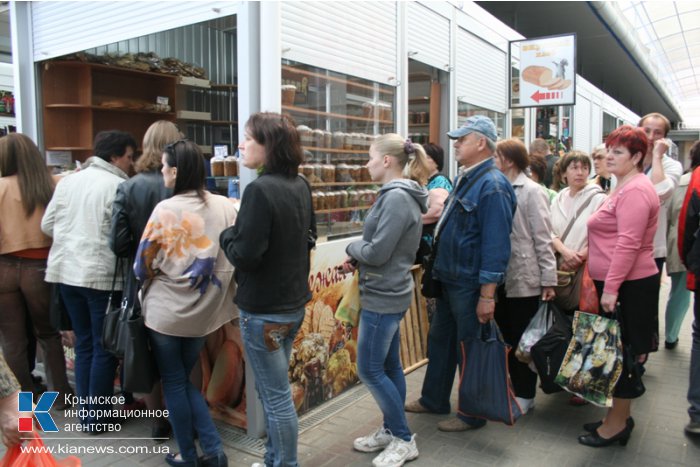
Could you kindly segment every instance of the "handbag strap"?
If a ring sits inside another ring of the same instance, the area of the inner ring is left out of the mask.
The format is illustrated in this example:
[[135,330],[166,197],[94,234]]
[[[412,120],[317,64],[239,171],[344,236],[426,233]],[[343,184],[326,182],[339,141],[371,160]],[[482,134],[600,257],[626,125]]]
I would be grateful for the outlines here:
[[571,219],[562,235],[560,236],[560,240],[563,244],[574,224],[581,214],[589,205],[592,201],[592,199],[595,195],[599,193],[599,191],[595,191],[591,196],[590,195],[579,208],[572,219]]
[[118,256],[115,262],[115,267],[113,275],[113,280],[112,280],[110,296],[114,294],[117,276],[122,259]]
[[[460,196],[467,193],[472,186],[483,176],[487,173],[498,169],[494,166],[491,166],[479,172],[470,180],[468,184],[467,184],[462,187],[459,186],[459,181],[457,188],[460,192],[458,194],[456,190],[452,192],[451,196],[455,199],[458,195]],[[433,242],[433,257],[435,257],[438,245],[438,241],[440,236],[441,230],[436,229],[436,233]],[[450,213],[444,213],[446,216]]]

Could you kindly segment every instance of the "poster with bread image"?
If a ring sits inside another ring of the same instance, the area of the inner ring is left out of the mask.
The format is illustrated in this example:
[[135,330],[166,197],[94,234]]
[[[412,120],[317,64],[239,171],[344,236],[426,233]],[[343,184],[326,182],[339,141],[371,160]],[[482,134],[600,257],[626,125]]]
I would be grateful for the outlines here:
[[511,107],[527,107],[561,105],[575,105],[575,81],[576,71],[575,67],[576,39],[575,34],[536,38],[511,42],[510,47],[513,53],[513,44],[519,44],[520,66],[519,80],[511,85]]
[[359,294],[357,276],[352,274],[343,274],[335,268],[346,259],[345,249],[350,242],[350,238],[319,244],[312,252],[309,282],[312,298],[307,304],[305,317],[295,340],[290,360],[289,375],[293,398],[298,415],[302,414],[341,393],[358,382],[356,358],[357,348],[357,326],[359,318]]

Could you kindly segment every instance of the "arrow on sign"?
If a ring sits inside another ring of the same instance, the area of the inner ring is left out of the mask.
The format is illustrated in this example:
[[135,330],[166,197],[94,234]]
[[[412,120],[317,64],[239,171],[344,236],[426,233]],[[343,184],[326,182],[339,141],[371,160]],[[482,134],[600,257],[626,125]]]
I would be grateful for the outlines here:
[[542,99],[547,95],[544,93],[540,93],[539,90],[532,94],[531,99],[538,103],[539,103],[541,99]]

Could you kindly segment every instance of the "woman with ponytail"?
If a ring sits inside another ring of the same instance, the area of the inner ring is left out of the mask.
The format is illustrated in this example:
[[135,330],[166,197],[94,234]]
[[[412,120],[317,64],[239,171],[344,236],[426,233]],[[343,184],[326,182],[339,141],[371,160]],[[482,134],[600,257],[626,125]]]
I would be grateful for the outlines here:
[[361,311],[359,328],[357,361],[359,377],[371,392],[384,416],[383,425],[371,434],[354,440],[354,449],[365,452],[382,451],[373,461],[374,466],[399,466],[419,456],[415,439],[408,426],[404,410],[406,385],[399,353],[399,324],[410,304],[414,286],[410,270],[414,262],[422,230],[422,216],[427,210],[428,193],[423,187],[429,175],[427,157],[422,147],[396,134],[386,134],[377,138],[370,148],[367,166],[373,181],[382,184],[377,200],[367,214],[362,239],[349,244],[346,250],[348,257],[340,267],[345,274],[359,269]]

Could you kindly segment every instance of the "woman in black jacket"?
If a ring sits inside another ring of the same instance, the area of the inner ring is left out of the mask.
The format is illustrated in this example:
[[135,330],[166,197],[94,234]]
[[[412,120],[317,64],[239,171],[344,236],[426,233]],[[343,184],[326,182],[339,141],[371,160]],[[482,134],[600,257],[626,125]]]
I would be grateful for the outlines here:
[[309,185],[298,173],[298,167],[304,158],[299,136],[293,123],[288,117],[274,113],[255,113],[247,122],[244,142],[239,145],[245,167],[260,171],[261,175],[246,187],[235,224],[221,234],[220,243],[228,258],[235,267],[235,277],[238,287],[234,302],[239,306],[241,329],[246,355],[256,377],[256,385],[265,413],[268,439],[264,465],[297,465],[297,446],[298,424],[287,373],[293,341],[304,318],[306,304],[311,298],[308,282],[310,263],[309,250],[313,247],[316,231]]
[[[124,291],[132,304],[135,299],[138,288],[132,267],[142,234],[156,204],[172,195],[172,190],[165,187],[161,171],[164,146],[183,138],[176,125],[169,121],[159,120],[152,124],[146,131],[143,141],[143,153],[135,164],[137,175],[119,185],[113,205],[109,245],[118,258],[128,258],[128,276]],[[151,434],[153,438],[165,438],[170,436],[172,430],[166,417],[154,419]],[[146,398],[146,404],[150,410],[162,409],[161,388],[159,382]]]

